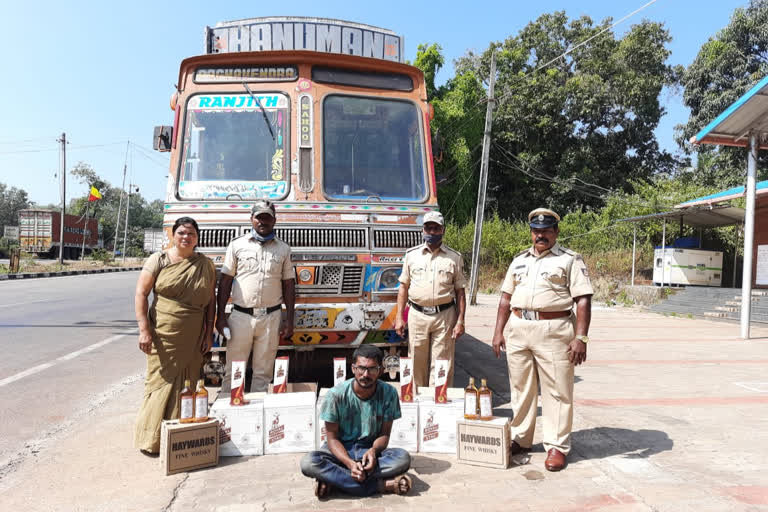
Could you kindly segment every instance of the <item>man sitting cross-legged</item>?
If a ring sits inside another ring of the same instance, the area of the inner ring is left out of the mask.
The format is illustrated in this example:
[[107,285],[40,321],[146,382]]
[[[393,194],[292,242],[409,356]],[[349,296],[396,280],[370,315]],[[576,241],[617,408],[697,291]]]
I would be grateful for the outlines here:
[[398,394],[394,387],[377,379],[382,372],[383,354],[379,348],[369,345],[363,345],[354,351],[352,368],[354,377],[332,388],[325,397],[321,413],[321,420],[325,421],[327,441],[320,450],[311,452],[304,456],[301,462],[301,471],[306,476],[315,479],[315,495],[320,498],[327,496],[333,488],[358,496],[367,496],[386,491],[404,495],[412,488],[412,480],[406,473],[410,466],[410,456],[407,451],[397,448],[387,448],[393,421],[401,417]]

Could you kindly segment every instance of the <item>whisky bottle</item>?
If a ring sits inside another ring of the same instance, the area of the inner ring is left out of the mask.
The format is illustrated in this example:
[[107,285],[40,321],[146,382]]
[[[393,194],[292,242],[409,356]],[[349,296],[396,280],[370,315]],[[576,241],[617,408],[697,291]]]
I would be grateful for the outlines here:
[[194,396],[195,402],[195,411],[194,418],[195,422],[204,422],[208,420],[208,392],[204,385],[204,379],[199,379],[197,383],[197,388]]
[[190,423],[194,421],[194,393],[191,388],[191,384],[189,379],[186,379],[184,386],[180,394],[180,423]]
[[473,377],[469,377],[469,385],[465,388],[464,403],[464,418],[467,419],[474,420],[478,419],[478,390],[475,386]]
[[487,387],[487,383],[486,379],[481,379],[481,385],[478,391],[479,407],[479,415],[481,420],[489,420],[493,418],[492,405],[492,397],[491,390]]

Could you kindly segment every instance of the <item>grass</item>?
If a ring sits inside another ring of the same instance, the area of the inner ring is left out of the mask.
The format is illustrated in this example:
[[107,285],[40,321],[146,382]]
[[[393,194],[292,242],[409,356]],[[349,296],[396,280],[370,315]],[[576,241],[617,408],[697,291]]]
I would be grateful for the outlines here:
[[[98,261],[87,258],[82,261],[65,261],[63,265],[57,262],[38,263],[36,260],[28,257],[21,257],[19,264],[19,273],[29,273],[52,272],[79,270],[89,270],[103,268],[110,268],[141,265],[141,260],[129,259],[123,264],[121,260],[104,261]],[[9,266],[4,264],[0,264],[0,273],[9,273]]]
[[[614,251],[596,254],[584,254],[583,256],[589,270],[591,283],[595,292],[592,299],[611,305],[635,306],[633,298],[629,296],[624,288],[631,283],[632,251]],[[487,294],[498,294],[511,260],[502,265],[487,264],[481,265],[478,289]],[[652,261],[650,256],[638,253],[638,259],[636,263],[636,281],[642,281],[641,269],[650,269]],[[665,288],[662,292],[665,297],[673,292]],[[469,270],[468,265],[465,270],[469,279]]]

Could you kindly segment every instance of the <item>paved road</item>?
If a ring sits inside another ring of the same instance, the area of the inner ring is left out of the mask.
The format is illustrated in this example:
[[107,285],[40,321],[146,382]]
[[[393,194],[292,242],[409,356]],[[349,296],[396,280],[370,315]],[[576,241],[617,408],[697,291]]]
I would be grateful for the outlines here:
[[56,432],[71,426],[77,416],[101,406],[125,386],[138,380],[143,372],[145,359],[136,347],[136,324],[133,309],[133,292],[138,272],[126,272],[4,282],[0,283],[0,349],[3,355],[0,359],[0,391],[3,397],[0,408],[0,468],[15,459],[20,460],[34,453],[38,443]]

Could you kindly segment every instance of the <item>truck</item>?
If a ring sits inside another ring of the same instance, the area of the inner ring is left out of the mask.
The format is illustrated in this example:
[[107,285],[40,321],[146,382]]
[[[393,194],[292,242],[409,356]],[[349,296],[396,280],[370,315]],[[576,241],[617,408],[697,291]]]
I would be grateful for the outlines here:
[[167,242],[165,239],[165,233],[163,229],[159,228],[145,228],[143,238],[143,249],[145,253],[150,254],[157,252],[162,251],[163,247]]
[[399,357],[407,352],[407,340],[394,332],[399,279],[406,249],[422,243],[422,219],[427,212],[438,210],[430,125],[433,114],[422,71],[404,62],[404,38],[389,30],[363,24],[320,18],[294,17],[266,17],[224,22],[205,29],[204,54],[181,61],[176,90],[172,94],[173,125],[154,127],[153,148],[171,153],[164,211],[165,241],[173,240],[169,230],[177,218],[190,215],[200,224],[199,249],[220,267],[230,240],[251,233],[250,210],[256,199],[267,198],[277,206],[276,235],[291,246],[297,293],[294,335],[280,341],[280,354],[291,357],[291,375],[305,375],[315,366],[326,367],[332,357],[348,356],[361,344],[373,344],[385,349],[385,367],[393,378],[399,368]]
[[[19,240],[21,250],[27,253],[33,253],[40,257],[54,257],[58,255],[61,242],[61,212],[43,209],[24,209],[19,211]],[[103,246],[99,224],[97,219],[90,218],[86,220],[81,216],[65,214],[64,219],[63,255],[64,259],[78,259],[84,247],[86,253]]]

